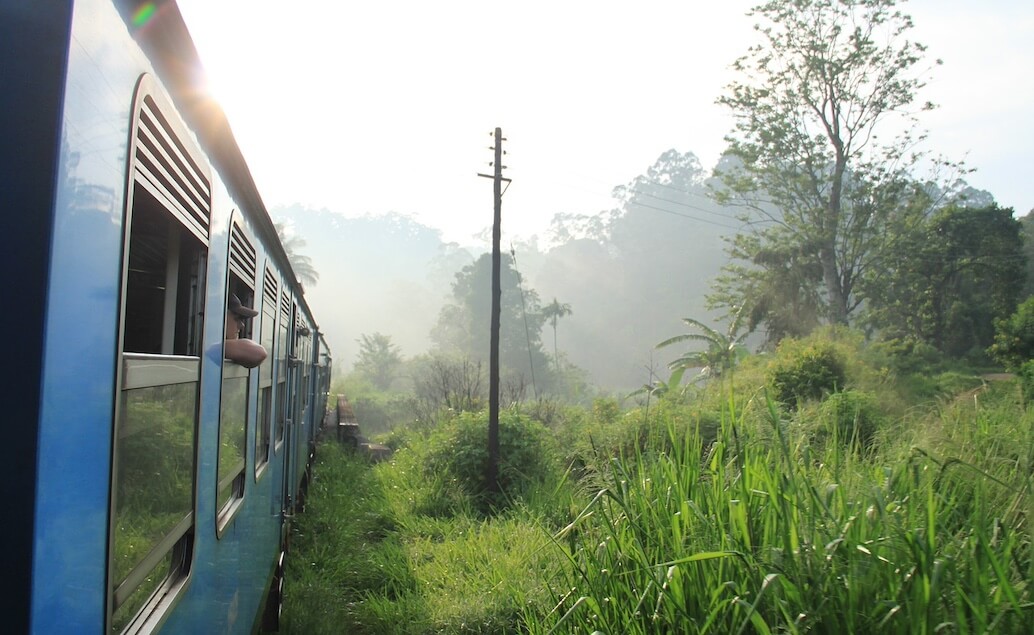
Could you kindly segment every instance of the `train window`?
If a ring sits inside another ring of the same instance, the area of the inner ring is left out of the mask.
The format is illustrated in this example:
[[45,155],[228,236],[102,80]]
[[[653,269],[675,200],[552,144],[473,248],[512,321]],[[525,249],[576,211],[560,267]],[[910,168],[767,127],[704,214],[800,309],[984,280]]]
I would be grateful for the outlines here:
[[130,234],[123,339],[124,352],[199,356],[202,311],[200,290],[204,279],[207,247],[166,212],[158,199],[142,188],[136,188],[134,194],[133,220]]
[[[260,472],[263,466],[268,462],[273,400],[273,355],[269,355],[259,367],[259,388],[258,421],[255,450],[256,462],[256,475]],[[274,351],[274,336],[275,322],[279,302],[278,281],[276,274],[268,266],[264,272],[260,333],[259,343],[270,353]]]
[[120,343],[120,393],[116,402],[109,574],[109,628],[112,633],[144,631],[161,619],[160,607],[184,585],[191,562],[194,527],[194,493],[199,384],[210,206],[209,170],[179,122],[167,116],[174,110],[154,93],[146,75],[141,81],[135,103],[127,200]]
[[[245,493],[245,477],[247,426],[249,411],[252,406],[250,370],[229,360],[223,361],[222,393],[220,407],[217,495],[218,522],[220,530],[226,526],[239,508]],[[255,248],[241,226],[235,220],[231,225],[228,264],[227,299],[235,295],[244,306],[254,307],[254,291],[257,263]],[[246,320],[241,324],[240,337],[251,339],[255,320]],[[229,305],[223,309],[229,312]]]

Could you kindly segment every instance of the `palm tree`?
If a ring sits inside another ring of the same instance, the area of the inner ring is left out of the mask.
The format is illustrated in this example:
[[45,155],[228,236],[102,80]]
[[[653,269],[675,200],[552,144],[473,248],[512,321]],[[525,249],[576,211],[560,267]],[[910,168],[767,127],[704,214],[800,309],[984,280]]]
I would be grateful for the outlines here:
[[542,313],[545,318],[549,320],[554,332],[554,350],[555,366],[558,373],[560,369],[557,342],[557,323],[559,319],[567,315],[571,315],[573,312],[570,305],[565,303],[561,305],[555,297],[551,304],[547,305],[542,309]]
[[318,283],[319,276],[309,257],[299,252],[306,245],[306,241],[298,235],[288,231],[286,223],[277,221],[274,226],[289,260],[296,277],[304,286],[313,286]]
[[707,349],[699,351],[690,351],[668,364],[669,369],[678,374],[679,380],[685,370],[693,368],[702,368],[696,379],[708,379],[720,376],[724,372],[733,368],[741,353],[745,352],[742,343],[749,333],[738,334],[744,312],[741,307],[734,316],[725,334],[721,333],[701,322],[691,318],[683,318],[683,322],[699,332],[682,334],[668,339],[658,344],[657,348],[688,341],[705,342]]

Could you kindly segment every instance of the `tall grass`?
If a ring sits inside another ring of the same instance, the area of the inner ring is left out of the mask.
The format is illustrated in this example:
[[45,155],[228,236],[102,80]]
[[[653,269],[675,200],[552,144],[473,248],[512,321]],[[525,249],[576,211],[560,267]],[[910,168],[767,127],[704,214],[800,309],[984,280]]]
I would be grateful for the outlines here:
[[630,633],[1030,633],[1034,617],[1029,519],[1034,512],[1034,412],[1023,406],[1013,383],[972,390],[899,415],[850,420],[857,397],[831,408],[810,404],[793,411],[729,381],[720,397],[698,394],[691,405],[666,400],[626,414],[601,406],[554,424],[563,462],[552,475],[525,489],[501,511],[487,515],[475,496],[457,484],[454,474],[429,469],[434,444],[412,434],[390,461],[373,466],[332,444],[321,447],[306,512],[296,519],[287,580],[286,633]]
[[980,465],[1001,463],[994,434],[1008,422],[994,419],[994,412],[1016,414],[1015,408],[976,412],[977,426],[949,420],[945,426],[969,437],[957,440],[970,454],[947,461],[919,451],[890,462],[864,457],[847,443],[826,443],[821,454],[809,457],[806,439],[790,437],[782,411],[768,401],[766,421],[774,442],[758,443],[749,438],[750,423],[729,408],[724,413],[718,439],[708,447],[671,425],[669,451],[653,457],[635,456],[615,460],[609,483],[555,540],[564,545],[576,533],[561,587],[566,588],[547,615],[528,610],[524,617],[531,633],[752,633],[787,632],[910,633],[1029,633],[1034,619],[1029,584],[1031,568],[1029,533],[1025,518],[1030,509],[1030,416],[1012,439],[1024,439],[1027,446],[999,478]]
[[537,582],[555,578],[561,557],[550,537],[546,522],[526,505],[515,505],[505,515],[483,518],[474,498],[442,475],[428,474],[423,467],[426,451],[418,445],[397,452],[392,462],[371,466],[364,458],[332,444],[322,445],[305,513],[296,518],[288,564],[283,633],[307,635],[336,634],[517,633],[523,609],[529,605],[545,606],[549,592]]

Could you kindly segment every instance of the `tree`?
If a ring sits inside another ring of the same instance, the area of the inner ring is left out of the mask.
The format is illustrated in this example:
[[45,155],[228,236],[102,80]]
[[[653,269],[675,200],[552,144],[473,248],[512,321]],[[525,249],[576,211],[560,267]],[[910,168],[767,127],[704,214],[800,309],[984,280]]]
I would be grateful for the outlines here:
[[[756,27],[765,42],[752,47],[733,66],[744,78],[731,84],[718,102],[730,108],[737,122],[728,138],[730,160],[724,161],[719,199],[741,206],[757,240],[751,259],[761,269],[792,264],[784,258],[769,263],[757,257],[764,252],[795,253],[797,264],[809,270],[794,274],[802,297],[817,291],[823,320],[844,324],[862,301],[855,288],[888,237],[887,229],[916,197],[915,183],[906,176],[922,156],[912,150],[919,139],[915,111],[933,108],[929,103],[915,107],[916,92],[925,85],[916,70],[926,48],[906,38],[913,21],[895,8],[896,0],[771,0],[750,11],[764,22]],[[754,298],[729,298],[736,306]],[[878,134],[885,128],[889,142],[883,143]]]
[[388,390],[402,361],[398,346],[393,343],[390,336],[379,333],[373,333],[372,335],[362,334],[360,339],[356,340],[359,344],[359,352],[355,367],[357,371],[364,375],[380,390]]
[[732,211],[721,208],[709,195],[708,174],[693,153],[667,150],[639,174],[612,191],[620,206],[591,217],[555,217],[552,236],[563,243],[550,248],[537,273],[526,267],[543,299],[558,297],[578,308],[578,328],[566,330],[564,350],[568,362],[590,369],[596,383],[624,392],[642,384],[642,366],[654,345],[671,334],[673,317],[702,314],[710,282],[728,259],[720,236],[734,234],[740,226]]
[[685,371],[694,368],[701,368],[698,378],[707,379],[714,378],[733,368],[740,354],[746,352],[742,344],[748,333],[739,333],[743,311],[737,311],[724,334],[693,318],[683,318],[684,323],[697,331],[680,335],[664,340],[656,346],[660,348],[689,341],[702,342],[706,344],[706,350],[689,352],[669,363],[669,369],[676,373],[679,379]]
[[[454,302],[443,306],[436,326],[432,329],[431,338],[439,351],[485,362],[489,359],[489,337],[491,302],[491,254],[485,254],[458,272],[452,289]],[[545,319],[540,309],[539,296],[534,289],[523,290],[523,301],[519,275],[509,254],[502,254],[501,263],[500,346],[499,350],[500,370],[513,376],[522,375],[539,377],[532,369],[546,369],[549,359],[542,350],[541,332]]]
[[542,316],[550,322],[554,335],[554,350],[555,368],[558,373],[560,370],[560,366],[557,343],[557,324],[559,319],[567,315],[572,315],[572,310],[570,304],[561,304],[555,297],[553,302],[542,308]]
[[1030,297],[1020,305],[1016,311],[1011,316],[997,320],[995,326],[996,332],[993,345],[989,348],[989,354],[1011,371],[1018,371],[1028,362],[1034,358],[1034,297]]
[[924,219],[909,231],[901,231],[892,245],[887,248],[879,265],[863,283],[864,293],[870,302],[865,317],[867,325],[881,332],[883,338],[921,341],[948,355],[958,357],[975,350],[983,350],[993,342],[995,321],[1008,317],[1016,308],[1026,275],[1026,257],[1024,253],[1021,223],[1013,217],[1013,211],[993,204],[982,208],[949,206]]
[[1023,251],[1027,258],[1026,277],[1026,282],[1020,297],[1026,297],[1034,295],[1034,210],[1030,210],[1027,214],[1019,219],[1021,226],[1021,231],[1024,241],[1024,246]]
[[[738,306],[747,333],[753,333],[764,324],[767,345],[773,346],[786,337],[803,337],[819,325],[822,303],[819,291],[821,268],[806,250],[790,240],[771,240],[778,231],[774,229],[764,247],[761,236],[754,234],[740,234],[729,241],[728,253],[735,260],[723,268],[723,272],[716,278],[712,293],[707,296],[707,306],[712,309]],[[740,264],[736,259],[747,261],[749,265]]]
[[286,223],[277,221],[274,225],[283,247],[287,255],[297,279],[304,285],[315,286],[319,278],[319,274],[313,266],[310,258],[299,251],[307,245],[304,238],[290,231]]

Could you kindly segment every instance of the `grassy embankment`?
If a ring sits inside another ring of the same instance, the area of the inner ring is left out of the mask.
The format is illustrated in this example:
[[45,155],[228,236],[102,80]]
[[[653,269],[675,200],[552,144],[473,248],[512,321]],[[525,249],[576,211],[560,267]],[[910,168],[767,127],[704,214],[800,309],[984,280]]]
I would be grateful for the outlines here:
[[[464,469],[479,458],[463,441],[476,417],[460,417],[430,436],[395,435],[399,450],[392,461],[372,466],[330,444],[322,447],[307,511],[297,519],[289,567],[284,631],[288,633],[889,633],[1029,633],[1034,622],[1029,517],[1034,510],[1031,488],[1034,411],[1024,405],[1015,381],[983,382],[975,375],[948,373],[934,377],[890,371],[859,343],[848,340],[818,344],[835,350],[847,374],[842,396],[782,404],[767,396],[774,365],[807,355],[807,345],[786,346],[778,355],[750,359],[733,375],[685,398],[669,396],[623,413],[601,399],[592,410],[569,408],[547,428],[524,417],[509,417],[540,446],[516,448],[525,478],[513,477],[510,498],[497,500],[492,514]],[[450,443],[456,460],[442,459]]]

